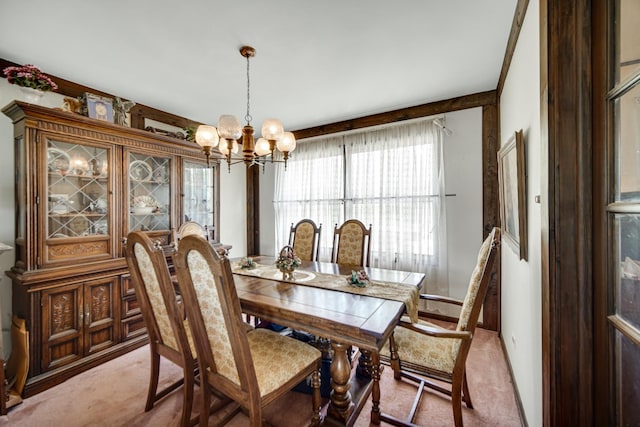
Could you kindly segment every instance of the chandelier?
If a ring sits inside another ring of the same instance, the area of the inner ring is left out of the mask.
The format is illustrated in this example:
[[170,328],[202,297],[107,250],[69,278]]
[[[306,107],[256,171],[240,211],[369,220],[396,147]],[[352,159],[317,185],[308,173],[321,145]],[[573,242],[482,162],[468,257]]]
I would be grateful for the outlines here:
[[[265,119],[261,131],[261,137],[254,141],[254,130],[251,124],[252,117],[250,113],[250,58],[255,55],[255,49],[250,46],[244,46],[240,48],[240,54],[247,60],[247,102],[245,119],[247,124],[242,128],[239,121],[234,115],[221,115],[217,127],[209,125],[201,125],[196,129],[195,140],[201,146],[207,160],[207,165],[215,147],[222,157],[214,158],[226,158],[229,170],[231,165],[242,162],[247,166],[260,165],[264,166],[266,162],[283,162],[285,166],[290,153],[296,148],[296,141],[292,132],[285,132],[282,123],[276,119]],[[283,160],[274,160],[273,155],[276,149],[282,153]],[[240,144],[242,148],[242,155],[236,157]]]

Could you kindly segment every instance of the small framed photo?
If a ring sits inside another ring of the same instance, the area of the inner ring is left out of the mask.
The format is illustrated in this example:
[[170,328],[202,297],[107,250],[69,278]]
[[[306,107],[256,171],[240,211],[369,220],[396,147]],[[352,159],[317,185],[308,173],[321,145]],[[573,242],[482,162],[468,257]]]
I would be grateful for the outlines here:
[[113,123],[114,122],[113,103],[112,99],[103,97],[89,93],[84,94],[86,112],[88,117]]
[[519,129],[498,152],[499,186],[501,226],[504,236],[521,260],[527,260],[528,256],[527,251],[527,218],[526,185],[525,146],[523,131]]

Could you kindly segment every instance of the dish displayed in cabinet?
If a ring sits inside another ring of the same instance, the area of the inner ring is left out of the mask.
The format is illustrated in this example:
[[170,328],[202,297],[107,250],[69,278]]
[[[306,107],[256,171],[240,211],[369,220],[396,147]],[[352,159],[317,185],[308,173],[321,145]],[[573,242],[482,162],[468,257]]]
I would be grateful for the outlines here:
[[138,181],[149,181],[152,176],[152,169],[150,165],[146,162],[142,160],[135,160],[130,163],[129,170],[129,175],[131,179]]
[[71,166],[71,159],[69,155],[66,151],[59,149],[55,147],[49,147],[47,150],[47,162],[49,171],[65,173],[68,172]]

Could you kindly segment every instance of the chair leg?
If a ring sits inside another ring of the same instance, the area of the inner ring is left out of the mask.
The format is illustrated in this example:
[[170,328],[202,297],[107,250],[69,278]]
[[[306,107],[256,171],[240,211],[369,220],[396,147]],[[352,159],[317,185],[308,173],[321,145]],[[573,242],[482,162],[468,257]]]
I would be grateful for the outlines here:
[[394,337],[394,333],[392,332],[389,338],[390,358],[390,364],[392,369],[394,373],[394,379],[399,380],[402,378],[401,371],[400,361]]
[[250,421],[250,427],[262,427],[263,423],[262,416],[262,412],[260,407],[258,406],[259,407],[252,408],[249,415]]
[[466,370],[463,376],[463,399],[468,409],[473,409],[473,405],[472,403],[467,381]]
[[181,425],[184,427],[188,427],[195,424],[196,420],[192,423],[191,416],[193,403],[194,387],[195,380],[194,375],[194,367],[189,363],[185,363],[184,376],[183,406],[182,411],[182,420]]
[[156,400],[156,396],[159,376],[160,356],[155,350],[152,344],[151,347],[151,356],[150,377],[147,400],[145,407],[145,411],[151,410]]
[[454,381],[452,384],[451,396],[451,400],[453,412],[455,427],[463,427],[463,422],[461,406],[462,400],[462,388],[461,381]]
[[320,425],[321,397],[320,391],[320,387],[321,383],[319,366],[317,366],[312,375],[312,408],[313,412],[312,417],[311,426],[316,427]]
[[202,377],[201,380],[201,385],[200,389],[201,397],[201,405],[199,418],[200,424],[199,422],[200,427],[207,427],[209,422],[211,393],[210,386],[207,382],[206,378]]

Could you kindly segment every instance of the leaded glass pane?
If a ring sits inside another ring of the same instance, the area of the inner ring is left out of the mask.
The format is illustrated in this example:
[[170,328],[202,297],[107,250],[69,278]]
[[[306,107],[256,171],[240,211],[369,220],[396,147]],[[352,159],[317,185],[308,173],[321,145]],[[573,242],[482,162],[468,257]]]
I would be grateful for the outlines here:
[[47,179],[47,202],[48,224],[47,236],[51,239],[109,234],[108,164],[107,157],[107,149],[87,146],[79,144],[50,140],[47,144],[47,164],[48,168]]
[[170,164],[171,160],[167,158],[135,153],[130,153],[129,158],[129,210],[130,214],[129,231],[145,231],[170,230]]

